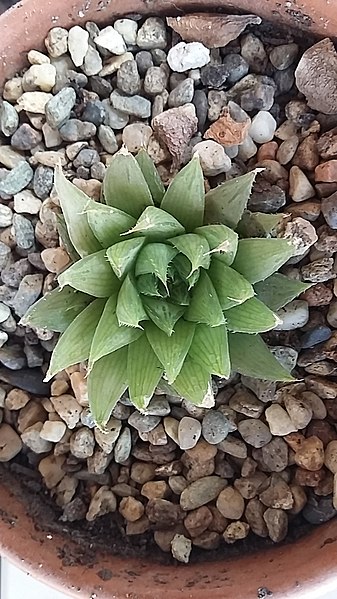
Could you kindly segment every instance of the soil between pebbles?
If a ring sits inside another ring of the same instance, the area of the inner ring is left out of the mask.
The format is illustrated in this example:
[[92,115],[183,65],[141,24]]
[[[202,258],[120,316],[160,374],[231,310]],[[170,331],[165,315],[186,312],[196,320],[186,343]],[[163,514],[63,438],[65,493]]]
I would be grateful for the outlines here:
[[[0,288],[0,380],[0,446],[1,476],[30,470],[35,474],[27,486],[44,496],[38,472],[58,507],[48,501],[37,516],[48,529],[68,529],[82,547],[108,540],[112,532],[121,540],[110,551],[129,554],[156,555],[158,546],[169,555],[172,539],[176,542],[174,552],[184,562],[181,540],[192,549],[191,560],[218,558],[298,536],[311,525],[326,521],[336,515],[337,430],[336,393],[337,296],[334,256],[337,250],[337,159],[337,114],[323,114],[311,109],[296,89],[294,72],[303,51],[288,33],[272,35],[269,28],[252,27],[223,47],[209,50],[202,44],[187,44],[159,18],[142,19],[134,15],[100,31],[94,23],[67,31],[55,27],[45,40],[49,56],[33,51],[29,53],[30,69],[7,82],[0,108],[0,260],[2,284]],[[55,277],[70,261],[57,233],[58,200],[53,187],[53,167],[59,160],[76,184],[97,200],[106,166],[123,142],[133,153],[145,146],[157,165],[164,182],[198,150],[208,187],[260,165],[266,169],[258,178],[248,207],[252,210],[290,213],[277,234],[296,239],[298,254],[285,268],[286,273],[313,283],[313,287],[282,311],[283,326],[266,336],[279,358],[304,381],[287,387],[235,376],[228,382],[214,379],[216,406],[211,411],[194,407],[178,398],[156,394],[150,416],[144,418],[131,409],[126,398],[116,406],[107,437],[95,430],[88,408],[83,364],[57,376],[50,389],[42,384],[43,372],[57,336],[41,330],[24,329],[18,322],[31,303],[55,285]]]

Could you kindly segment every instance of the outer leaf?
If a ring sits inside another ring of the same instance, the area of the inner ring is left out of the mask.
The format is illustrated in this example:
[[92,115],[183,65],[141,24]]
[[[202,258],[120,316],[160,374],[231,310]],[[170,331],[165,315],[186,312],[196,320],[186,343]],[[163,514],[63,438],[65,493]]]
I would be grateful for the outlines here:
[[190,260],[192,267],[188,277],[190,277],[200,266],[208,270],[210,263],[210,259],[209,252],[210,248],[206,239],[196,234],[190,233],[191,234],[181,235],[178,237],[172,238],[169,240],[177,250],[186,256]]
[[277,229],[284,218],[284,214],[267,214],[265,213],[245,211],[241,220],[238,225],[237,230],[241,238],[262,237],[277,237]]
[[158,277],[165,287],[167,286],[167,275],[169,263],[170,263],[177,253],[177,250],[168,245],[161,243],[149,243],[143,248],[141,250],[138,256],[135,268],[135,275],[137,276],[148,274],[153,274]]
[[105,300],[101,299],[96,299],[87,306],[73,321],[62,335],[56,345],[52,354],[48,371],[46,377],[46,381],[50,380],[55,374],[68,367],[87,359],[89,356],[92,339],[96,328],[104,308]]
[[229,353],[227,334],[227,329],[225,325],[214,327],[209,327],[208,325],[200,324],[196,327],[195,333],[191,347],[189,351],[189,356],[198,364],[209,372],[216,375],[227,378],[230,376],[231,368]]
[[153,205],[151,194],[142,172],[135,158],[128,152],[123,149],[114,155],[106,173],[103,184],[104,194],[105,200],[107,204],[125,212],[137,219],[147,206]]
[[71,266],[58,277],[58,281],[61,288],[68,285],[80,291],[96,297],[108,297],[119,288],[120,284],[119,280],[113,272],[105,255],[105,249],[82,259]]
[[58,332],[63,332],[88,304],[93,300],[92,296],[86,295],[69,287],[65,287],[62,289],[58,288],[48,293],[31,306],[19,323],[25,325],[39,327]]
[[243,239],[238,242],[238,250],[233,264],[233,268],[242,274],[249,282],[254,283],[265,279],[276,271],[292,256],[293,250],[289,243],[284,239]]
[[258,283],[254,286],[258,298],[268,306],[272,310],[277,311],[295,298],[301,293],[311,287],[311,284],[307,284],[287,277],[279,273],[275,273],[263,281]]
[[132,402],[140,411],[144,411],[149,403],[163,373],[163,369],[158,359],[150,345],[144,333],[140,338],[131,344],[128,349],[128,355],[127,366],[129,389],[129,395]]
[[97,202],[93,205],[91,204],[86,210],[89,225],[91,229],[103,248],[107,248],[118,241],[120,241],[120,235],[135,225],[136,220],[132,217],[124,212],[115,208]]
[[264,304],[259,300],[255,298],[251,298],[240,305],[232,308],[225,312],[225,316],[227,323],[228,330],[233,332],[252,333],[256,333],[265,332],[272,329],[280,323],[280,319]]
[[94,363],[104,356],[112,353],[136,340],[142,334],[142,330],[124,326],[119,326],[118,320],[116,314],[117,295],[113,295],[108,299],[94,335],[91,347],[89,359],[89,369],[91,369]]
[[160,204],[165,193],[165,188],[163,184],[156,168],[153,162],[146,151],[142,149],[137,153],[136,159],[140,167],[149,188],[153,199],[156,205],[160,205]]
[[147,338],[154,352],[164,368],[168,383],[172,384],[178,375],[182,367],[187,354],[190,348],[194,333],[195,325],[181,319],[176,323],[174,333],[170,336],[162,331],[152,322],[146,323],[145,330]]
[[118,278],[122,278],[126,273],[130,271],[134,264],[142,246],[145,240],[144,238],[138,238],[121,241],[108,248],[106,254],[113,270]]
[[138,220],[135,226],[126,233],[129,234],[137,233],[153,240],[164,240],[173,235],[182,235],[185,231],[184,227],[172,216],[168,212],[156,207],[152,206],[145,209]]
[[67,227],[69,236],[72,243],[79,255],[83,257],[96,252],[101,249],[101,245],[94,235],[88,223],[87,215],[84,213],[85,207],[91,203],[96,204],[89,197],[72,183],[66,179],[62,171],[61,166],[57,166],[55,169],[54,181],[56,190],[60,203]]
[[191,232],[197,227],[203,225],[205,204],[204,185],[203,175],[198,156],[196,154],[192,159],[177,175],[171,183],[165,194],[160,207],[172,215],[185,227],[186,231]]
[[286,371],[272,354],[260,336],[241,333],[229,333],[228,337],[231,361],[233,371],[251,377],[274,381],[292,381],[294,380],[287,370]]
[[57,226],[58,233],[64,247],[70,257],[72,262],[75,262],[80,259],[80,255],[78,254],[71,241],[69,235],[64,217],[62,214],[56,214],[56,218]]
[[124,347],[102,358],[95,363],[88,377],[88,394],[90,409],[94,420],[98,427],[103,430],[110,418],[113,409],[120,398],[127,388],[127,359],[128,349]]
[[142,299],[146,312],[155,325],[165,332],[169,337],[173,333],[175,324],[185,311],[185,307],[171,303],[165,299],[156,298],[145,296]]
[[198,227],[194,232],[204,237],[207,241],[210,247],[210,253],[226,264],[231,265],[235,257],[238,244],[238,235],[233,230],[226,226],[221,224],[217,225],[206,225],[202,227]]
[[118,295],[116,314],[120,326],[125,325],[130,327],[141,328],[139,324],[142,320],[147,320],[148,318],[143,306],[142,301],[134,284],[129,275],[128,274],[124,280]]
[[253,184],[257,173],[264,169],[255,169],[254,171],[230,180],[209,191],[206,195],[205,200],[205,223],[210,224],[216,224],[221,223],[235,229],[239,222],[247,206]]
[[252,286],[242,275],[232,268],[223,263],[216,258],[213,258],[209,271],[209,275],[215,288],[222,310],[227,310],[244,302],[255,294]]
[[185,319],[193,322],[204,323],[212,327],[216,327],[225,323],[225,321],[219,300],[211,280],[205,271],[202,270],[197,284],[193,290],[191,300],[185,314]]
[[210,375],[209,371],[202,367],[189,356],[187,356],[180,372],[173,385],[175,390],[178,394],[194,404],[197,405],[202,403],[209,387],[210,381]]

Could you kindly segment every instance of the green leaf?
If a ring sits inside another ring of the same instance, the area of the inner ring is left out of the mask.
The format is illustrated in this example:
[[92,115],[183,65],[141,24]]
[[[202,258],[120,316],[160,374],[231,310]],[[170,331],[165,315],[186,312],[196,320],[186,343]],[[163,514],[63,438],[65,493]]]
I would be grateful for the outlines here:
[[80,291],[96,297],[107,297],[119,289],[120,282],[112,270],[108,261],[105,255],[105,250],[102,250],[82,259],[71,266],[65,271],[58,276],[58,281],[61,288],[68,285]]
[[206,225],[202,227],[198,227],[194,232],[204,237],[207,241],[210,247],[210,254],[215,256],[220,260],[229,266],[232,264],[236,254],[238,243],[238,235],[231,229],[224,225],[218,224],[213,225]]
[[118,278],[122,278],[126,273],[130,271],[134,264],[142,246],[145,240],[144,238],[137,238],[118,242],[107,250],[106,254],[113,270]]
[[188,355],[198,364],[210,373],[226,378],[230,377],[231,367],[229,354],[227,329],[225,325],[213,327],[203,324],[199,324],[196,328],[192,344]]
[[245,211],[239,224],[238,223],[237,231],[241,238],[260,237],[277,237],[277,230],[281,222],[284,218],[284,214],[269,214],[257,212],[255,213],[249,211]]
[[149,319],[144,309],[142,301],[134,284],[129,275],[127,275],[123,282],[120,290],[118,296],[116,312],[117,318],[120,326],[124,325],[142,329],[139,323],[144,320]]
[[176,323],[174,333],[170,336],[161,330],[152,322],[146,323],[145,328],[145,333],[150,344],[157,357],[163,366],[168,383],[172,384],[178,375],[182,367],[187,354],[191,345],[195,329],[195,325],[181,319]]
[[80,255],[78,254],[71,241],[69,235],[64,217],[62,214],[56,214],[56,218],[57,226],[58,233],[64,247],[70,258],[72,262],[76,262],[80,259]]
[[272,329],[280,323],[280,319],[263,303],[255,297],[248,300],[240,305],[225,311],[225,315],[228,330],[232,332],[253,333],[258,333],[265,332]]
[[89,225],[86,213],[84,211],[86,206],[91,203],[96,204],[87,195],[72,183],[66,179],[62,171],[61,166],[56,166],[55,170],[54,179],[55,186],[67,227],[69,237],[78,254],[83,257],[91,254],[101,249],[101,245],[94,235]]
[[283,307],[303,292],[312,286],[312,284],[307,284],[287,277],[279,273],[275,273],[263,281],[257,283],[254,287],[258,298],[263,302],[272,310],[276,311]]
[[233,264],[233,268],[242,274],[249,282],[254,283],[265,279],[279,269],[292,255],[293,251],[291,245],[284,239],[259,239],[254,238],[250,239],[241,239],[238,244],[238,250]]
[[111,354],[105,356],[96,362],[88,376],[88,396],[91,413],[96,424],[102,431],[110,418],[112,410],[127,388],[127,361],[128,349],[124,347]]
[[137,153],[136,159],[140,167],[149,188],[153,199],[156,205],[160,205],[160,204],[165,193],[165,188],[162,182],[158,172],[153,162],[146,151],[142,149]]
[[92,302],[93,298],[69,287],[65,287],[61,290],[59,287],[45,295],[30,307],[19,323],[25,326],[31,326],[44,328],[48,330],[59,332],[63,332],[88,304]]
[[104,308],[105,300],[101,299],[96,299],[87,306],[72,322],[61,336],[55,347],[51,356],[49,367],[46,377],[46,381],[50,380],[54,375],[68,367],[88,359],[93,336]]
[[229,180],[215,188],[210,190],[206,195],[205,200],[205,223],[210,224],[216,224],[221,223],[235,229],[239,222],[246,208],[255,178],[257,173],[263,169],[257,169],[244,175]]
[[159,290],[159,282],[156,276],[152,274],[146,274],[140,275],[137,279],[137,288],[138,292],[147,295],[154,297],[161,297],[161,294]]
[[122,211],[104,204],[96,203],[93,205],[91,204],[85,211],[87,216],[89,225],[91,229],[103,248],[107,248],[120,240],[120,235],[135,225],[136,219]]
[[113,295],[108,299],[94,335],[91,347],[89,359],[89,370],[92,368],[93,364],[105,355],[112,353],[136,340],[142,333],[142,330],[125,326],[120,326],[116,314],[117,296]]
[[180,235],[179,237],[172,238],[169,240],[177,250],[188,258],[191,263],[191,270],[188,275],[189,278],[200,266],[208,270],[210,263],[210,257],[209,252],[210,248],[207,240],[199,235],[192,233],[184,235]]
[[176,176],[169,186],[165,194],[161,204],[161,208],[175,217],[184,227],[189,232],[193,231],[195,228],[203,224],[205,204],[204,183],[203,175],[198,156],[196,154],[192,159]]
[[284,369],[278,361],[272,354],[259,335],[253,335],[242,333],[229,333],[228,337],[231,361],[233,371],[248,376],[273,381],[292,381],[294,380],[287,370]]
[[134,156],[124,149],[114,155],[108,168],[103,183],[104,196],[107,204],[125,212],[133,217],[137,219],[146,207],[153,205],[151,194],[142,172]]
[[163,373],[163,369],[158,359],[150,345],[144,333],[139,339],[135,341],[129,346],[128,351],[127,369],[129,388],[129,395],[132,402],[140,411],[144,411],[148,405],[159,382]]
[[244,302],[255,294],[252,286],[242,275],[232,268],[226,265],[216,258],[213,258],[209,271],[209,275],[215,288],[222,310],[227,310]]
[[169,286],[169,296],[171,301],[179,305],[185,306],[189,305],[190,298],[189,295],[187,286],[184,282],[180,281],[181,282],[174,283]]
[[207,324],[213,328],[225,323],[225,321],[219,300],[211,280],[206,272],[203,269],[200,273],[199,281],[193,290],[189,306],[186,311],[185,316],[186,320],[194,322]]
[[186,358],[181,370],[173,385],[176,392],[182,397],[194,404],[197,405],[202,403],[211,383],[211,380],[209,371],[196,362],[188,355]]
[[169,337],[173,333],[175,324],[185,311],[185,307],[174,304],[165,299],[149,297],[145,295],[142,299],[146,312],[155,325],[165,332]]
[[131,234],[137,233],[149,238],[152,240],[164,240],[173,235],[179,235],[184,233],[185,231],[184,227],[172,216],[167,212],[159,208],[151,206],[145,209],[138,220],[135,226],[126,233]]
[[197,282],[199,278],[200,274],[199,270],[192,272],[193,267],[190,261],[186,256],[182,254],[178,254],[173,260],[173,264],[178,274],[182,281],[186,282],[188,285],[188,289],[191,289]]
[[137,259],[135,270],[136,277],[146,274],[155,274],[167,289],[167,273],[169,264],[177,253],[177,251],[172,247],[162,243],[149,243],[143,248],[141,250]]

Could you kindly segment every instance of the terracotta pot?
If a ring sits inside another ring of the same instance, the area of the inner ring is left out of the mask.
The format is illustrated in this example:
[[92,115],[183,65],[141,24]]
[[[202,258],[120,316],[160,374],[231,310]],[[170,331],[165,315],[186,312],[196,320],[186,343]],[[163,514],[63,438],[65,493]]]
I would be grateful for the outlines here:
[[[268,596],[267,591],[257,591],[264,588],[272,593],[273,599],[300,598],[311,599],[318,598],[328,591],[337,590],[337,520],[321,526],[294,544],[274,547],[263,552],[218,563],[171,567],[148,563],[143,560],[127,560],[98,553],[95,566],[90,568],[82,566],[66,566],[62,564],[60,548],[66,543],[71,546],[69,540],[37,530],[25,507],[25,503],[12,493],[7,479],[0,489],[0,553],[34,576],[72,596],[89,599],[160,599],[164,593],[167,599],[204,599],[206,593],[214,599],[254,599]],[[257,0],[252,4],[251,0],[177,0],[170,2],[166,0],[51,0],[24,0],[0,17],[0,88],[6,78],[25,66],[25,52],[32,48],[41,48],[47,31],[55,25],[68,27],[91,19],[99,23],[111,21],[113,17],[131,12],[146,14],[178,14],[188,10],[218,9],[252,11],[275,22],[323,36],[335,36],[337,29],[337,5],[332,0]],[[112,578],[104,582],[97,573],[104,569],[112,572]]]

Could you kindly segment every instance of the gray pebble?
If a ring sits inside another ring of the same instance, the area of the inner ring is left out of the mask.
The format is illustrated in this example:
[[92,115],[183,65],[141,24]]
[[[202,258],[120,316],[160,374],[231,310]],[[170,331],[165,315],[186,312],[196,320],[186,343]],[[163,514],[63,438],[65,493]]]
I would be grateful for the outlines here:
[[43,281],[43,274],[34,274],[32,275],[27,275],[23,278],[21,282],[18,290],[13,300],[13,308],[16,314],[21,317],[25,314],[28,309],[38,298],[41,293],[42,289]]
[[119,420],[127,420],[129,417],[131,413],[131,409],[129,406],[123,405],[119,400],[115,406],[111,414],[113,417],[118,419]]
[[11,225],[13,217],[13,215],[12,211],[10,207],[3,204],[4,205],[0,205],[0,227],[7,227]]
[[108,99],[101,101],[104,106],[105,112],[104,125],[109,126],[110,128],[119,130],[124,128],[128,124],[129,120],[129,116],[119,110],[114,109]]
[[122,63],[117,72],[117,87],[124,93],[131,95],[135,95],[139,93],[141,88],[141,83],[140,76],[138,71],[137,64],[135,60],[129,60]]
[[140,75],[143,76],[146,74],[147,70],[153,67],[153,61],[151,53],[148,51],[144,50],[139,52],[135,55],[135,59],[137,63],[138,69]]
[[76,174],[78,178],[82,179],[89,180],[90,176],[90,169],[86,167],[82,166],[79,166],[76,170]]
[[222,65],[209,64],[203,67],[202,67],[200,72],[202,84],[213,89],[215,89],[222,87],[226,81],[228,76],[228,70],[226,66],[222,64]]
[[112,91],[112,86],[110,82],[105,78],[97,75],[98,76],[94,76],[90,77],[90,83],[92,91],[98,94],[101,98],[105,99],[109,97]]
[[331,337],[332,333],[331,329],[324,325],[319,325],[304,333],[302,337],[300,342],[301,344],[301,348],[304,349],[310,348],[329,339]]
[[0,101],[0,130],[5,137],[9,137],[14,134],[17,129],[19,125],[19,116],[15,108],[10,103],[6,101]]
[[213,410],[209,410],[203,419],[202,424],[202,434],[204,438],[207,442],[211,444],[215,444],[219,443],[225,439],[229,433],[231,429],[230,423],[227,419],[224,414],[219,411]]
[[128,427],[124,428],[117,441],[114,450],[114,458],[116,463],[121,464],[125,463],[128,459],[130,455],[132,447],[132,441],[130,429]]
[[227,82],[232,85],[241,79],[247,74],[249,70],[249,66],[243,57],[239,54],[230,53],[225,56],[223,60],[223,66],[226,67],[228,73]]
[[273,48],[269,55],[270,62],[272,63],[275,68],[282,71],[288,68],[295,60],[298,54],[299,48],[296,43],[291,43],[289,44],[282,44]]
[[65,141],[69,142],[73,142],[85,140],[90,139],[96,134],[96,127],[93,123],[81,121],[77,119],[69,119],[65,124],[60,127],[60,132],[61,138]]
[[33,170],[29,164],[24,159],[12,169],[4,179],[0,180],[0,192],[7,194],[11,196],[16,194],[23,190],[31,181],[33,177]]
[[286,204],[286,195],[284,190],[277,185],[273,185],[261,178],[256,184],[253,189],[253,191],[248,202],[248,206],[249,210],[267,213],[275,213]]
[[14,134],[11,139],[11,146],[18,150],[27,151],[32,149],[39,144],[42,140],[42,135],[40,131],[38,131],[25,122],[18,128]]
[[101,71],[103,64],[101,56],[95,47],[89,44],[88,50],[86,54],[82,68],[86,76],[90,76],[97,75]]
[[205,127],[206,119],[207,121],[208,106],[208,102],[206,93],[202,90],[195,90],[192,102],[193,102],[196,110],[196,115],[198,119],[198,127],[199,131],[203,132]]
[[91,167],[90,171],[91,177],[91,178],[96,179],[103,182],[106,171],[106,166],[101,162],[95,162]]
[[151,113],[151,102],[145,98],[138,95],[135,95],[131,97],[123,95],[116,90],[111,94],[110,99],[111,103],[114,108],[129,115],[138,117],[139,118],[146,118],[150,117]]
[[169,96],[168,103],[170,107],[178,107],[188,103],[192,102],[193,97],[194,93],[194,81],[190,78],[186,78],[181,82],[171,91]]
[[261,83],[257,83],[253,88],[246,90],[242,92],[241,97],[240,104],[243,110],[249,112],[257,110],[264,110],[268,111],[273,106],[274,100],[275,88],[270,85]]
[[88,79],[86,75],[84,73],[80,73],[74,70],[70,69],[69,69],[67,73],[67,84],[68,84],[76,90],[76,89],[80,88],[84,88],[86,87],[88,83]]
[[30,345],[26,344],[24,348],[24,352],[26,357],[28,367],[31,368],[40,367],[44,364],[44,359],[43,350],[40,345]]
[[13,220],[14,232],[16,242],[17,246],[21,249],[27,250],[31,248],[34,244],[35,238],[34,229],[31,221],[20,214],[14,214]]
[[91,167],[95,162],[99,162],[99,156],[98,152],[94,149],[88,148],[83,148],[76,157],[73,162],[74,167],[77,168],[80,166],[83,166],[87,168]]
[[337,514],[337,510],[334,508],[333,503],[332,496],[320,497],[315,495],[311,495],[307,503],[302,512],[303,516],[306,520],[312,524],[321,524],[330,520]]
[[84,408],[81,413],[81,414],[80,418],[83,425],[91,429],[93,429],[95,426],[95,422],[91,413],[90,408]]
[[169,403],[165,396],[154,396],[150,402],[148,406],[146,411],[148,415],[159,416],[163,417],[168,415],[171,410]]
[[45,109],[46,119],[47,123],[53,128],[59,128],[69,119],[71,111],[75,104],[76,100],[76,93],[72,87],[66,87],[59,91],[54,97],[50,99],[46,105]]
[[114,132],[110,126],[106,125],[100,125],[98,132],[98,138],[104,150],[110,154],[114,154],[118,149],[118,144]]
[[139,411],[134,411],[128,419],[128,423],[141,433],[147,433],[154,429],[160,422],[161,418],[158,416],[152,416],[144,415],[138,412]]
[[165,23],[163,20],[157,17],[149,17],[138,31],[137,38],[137,43],[138,47],[148,50],[157,48],[162,49],[166,48],[167,44],[167,31]]
[[3,269],[1,276],[3,283],[11,287],[18,288],[22,280],[25,276],[31,272],[31,266],[27,258],[22,259],[18,260]]
[[6,346],[0,348],[0,362],[6,367],[11,370],[20,370],[26,366],[26,359],[22,351],[21,346],[15,344],[10,346],[6,345]]
[[148,94],[152,95],[156,95],[161,94],[165,90],[167,83],[167,73],[160,67],[156,66],[152,66],[147,69],[144,80],[144,91]]
[[337,230],[337,191],[328,197],[322,199],[321,204],[321,209],[324,217],[327,223],[332,229]]
[[93,101],[89,101],[86,105],[81,117],[83,121],[90,122],[94,124],[97,127],[103,123],[105,116],[105,109],[103,103],[98,100]]
[[0,270],[3,270],[7,265],[10,259],[11,255],[11,251],[9,247],[4,243],[0,241]]
[[295,82],[294,69],[292,66],[287,69],[282,71],[276,71],[274,78],[275,82],[277,86],[277,90],[276,95],[282,95],[288,93],[292,88]]
[[166,53],[161,49],[157,48],[155,49],[151,49],[151,55],[155,66],[159,66],[167,62],[167,58]]
[[182,418],[179,423],[178,430],[178,435],[179,447],[183,450],[187,450],[193,448],[197,443],[200,437],[201,433],[201,423],[196,419],[188,416]]
[[49,195],[53,187],[54,175],[53,169],[49,167],[43,165],[39,165],[36,169],[34,175],[33,184],[33,188],[36,196],[42,200],[46,199]]

